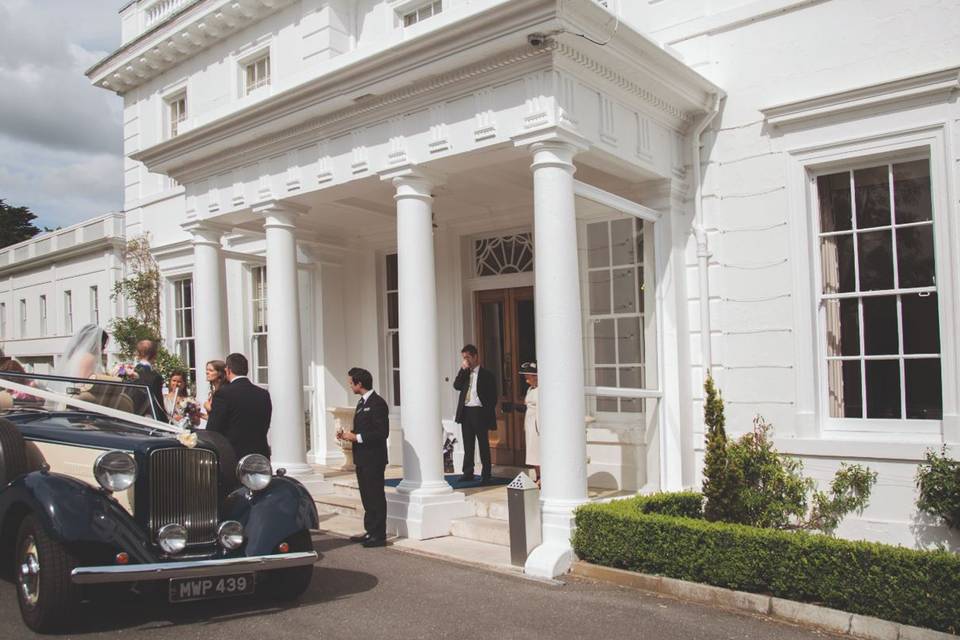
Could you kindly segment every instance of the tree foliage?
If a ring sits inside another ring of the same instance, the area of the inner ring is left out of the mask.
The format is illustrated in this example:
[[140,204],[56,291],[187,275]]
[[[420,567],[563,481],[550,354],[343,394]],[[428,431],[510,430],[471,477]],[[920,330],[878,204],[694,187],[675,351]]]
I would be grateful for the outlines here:
[[707,520],[730,522],[766,528],[818,530],[832,535],[844,516],[852,512],[861,513],[868,503],[877,474],[866,467],[843,463],[833,478],[828,491],[819,490],[814,480],[803,475],[803,465],[799,460],[779,454],[774,447],[771,436],[772,427],[759,416],[755,418],[752,430],[734,442],[726,437],[723,403],[712,379],[708,377],[704,386],[706,392],[705,415],[707,434],[703,489],[705,500],[704,515]]
[[925,461],[917,468],[916,483],[919,493],[917,508],[930,515],[941,519],[952,529],[960,529],[960,461],[948,457],[945,445],[939,453],[931,450],[926,451]]
[[15,207],[6,203],[0,198],[0,248],[19,243],[29,239],[40,233],[42,229],[32,224],[36,217],[27,207]]

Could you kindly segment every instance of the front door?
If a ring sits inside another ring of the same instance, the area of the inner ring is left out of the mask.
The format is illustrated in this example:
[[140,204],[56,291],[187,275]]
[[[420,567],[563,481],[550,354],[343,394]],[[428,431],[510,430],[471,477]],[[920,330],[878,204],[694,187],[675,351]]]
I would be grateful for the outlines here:
[[518,372],[521,363],[535,360],[535,344],[534,299],[532,286],[476,292],[476,321],[478,344],[482,365],[494,373],[499,394],[497,411],[498,423],[497,430],[490,433],[491,458],[494,465],[523,465],[525,448],[523,427],[525,407],[524,401],[527,387],[525,382]]

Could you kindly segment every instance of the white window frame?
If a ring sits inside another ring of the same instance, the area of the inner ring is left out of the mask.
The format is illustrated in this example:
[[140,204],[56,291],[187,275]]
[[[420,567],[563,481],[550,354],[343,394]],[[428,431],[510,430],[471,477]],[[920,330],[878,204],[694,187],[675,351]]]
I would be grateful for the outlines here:
[[89,286],[90,318],[90,323],[100,326],[99,292],[99,288],[97,285]]
[[48,335],[48,319],[47,296],[44,294],[39,296],[39,326],[40,336],[44,337]]
[[19,326],[20,338],[23,338],[27,337],[27,315],[28,317],[27,301],[24,297],[19,300]]
[[[249,325],[250,337],[250,378],[254,383],[264,386],[269,386],[269,376],[266,383],[261,380],[261,369],[268,369],[269,357],[269,351],[267,346],[267,353],[268,363],[262,366],[259,360],[258,344],[261,340],[268,344],[267,310],[266,309],[269,293],[267,289],[267,268],[265,264],[253,264],[248,267],[250,291],[250,321]],[[262,306],[261,312],[266,330],[258,331],[256,323],[258,314],[257,304]],[[262,300],[259,296],[258,283],[258,275],[262,271],[262,289],[265,293]]]
[[425,2],[407,3],[396,8],[396,13],[398,20],[399,26],[405,29],[414,27],[442,13],[450,7],[444,6],[444,0],[430,0]]
[[[797,365],[797,431],[799,436],[906,442],[960,441],[957,382],[958,344],[953,331],[958,305],[951,266],[960,254],[956,227],[951,225],[948,168],[952,161],[947,153],[945,122],[915,129],[797,149],[789,153],[788,169],[789,217],[794,260],[794,308],[797,321],[796,341]],[[819,304],[822,287],[819,257],[819,211],[816,179],[819,175],[928,156],[930,163],[931,197],[933,214],[935,267],[941,332],[941,373],[943,420],[855,418],[831,418],[829,414],[825,321]]]
[[[195,385],[198,381],[197,363],[194,359],[193,367],[190,366],[189,357],[189,351],[191,343],[195,346],[195,330],[193,321],[195,309],[195,300],[193,284],[193,280],[191,276],[177,278],[172,280],[171,302],[173,314],[172,333],[173,337],[174,352],[182,358],[187,368],[189,376]],[[191,293],[190,300],[191,306],[178,306],[178,297],[186,281],[190,283]],[[189,335],[179,335],[178,326],[184,327]],[[191,311],[189,327],[187,327],[186,314],[187,309]]]
[[[273,83],[273,61],[269,45],[249,54],[238,61],[240,79],[239,84],[241,96],[247,96],[264,91],[268,91]],[[265,63],[265,75],[256,77],[252,86],[248,84],[248,71],[252,66],[256,70],[256,64]]]
[[74,324],[72,298],[72,290],[65,290],[63,294],[64,306],[64,334],[68,335],[72,335],[74,330]]
[[187,99],[187,91],[184,89],[164,99],[166,130],[167,138],[175,138],[179,133],[180,125],[187,120],[189,107]]

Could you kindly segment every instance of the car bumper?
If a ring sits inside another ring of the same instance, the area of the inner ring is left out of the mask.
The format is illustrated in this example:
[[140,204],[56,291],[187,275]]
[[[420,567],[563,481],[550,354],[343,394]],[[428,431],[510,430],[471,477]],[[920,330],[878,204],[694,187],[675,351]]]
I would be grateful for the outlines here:
[[242,573],[285,569],[314,564],[319,556],[313,551],[293,553],[211,560],[187,561],[133,565],[117,565],[74,568],[71,573],[73,584],[96,584],[138,582],[195,577],[209,577]]

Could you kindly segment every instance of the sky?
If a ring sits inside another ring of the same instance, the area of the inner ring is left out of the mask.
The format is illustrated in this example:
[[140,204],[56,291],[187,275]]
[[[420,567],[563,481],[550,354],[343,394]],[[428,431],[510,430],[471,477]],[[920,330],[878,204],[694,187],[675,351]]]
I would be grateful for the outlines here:
[[13,206],[28,206],[37,217],[35,225],[52,227],[65,226],[108,212],[122,210],[122,101],[115,94],[92,86],[83,72],[120,44],[119,9],[129,0],[0,0],[0,199]]

